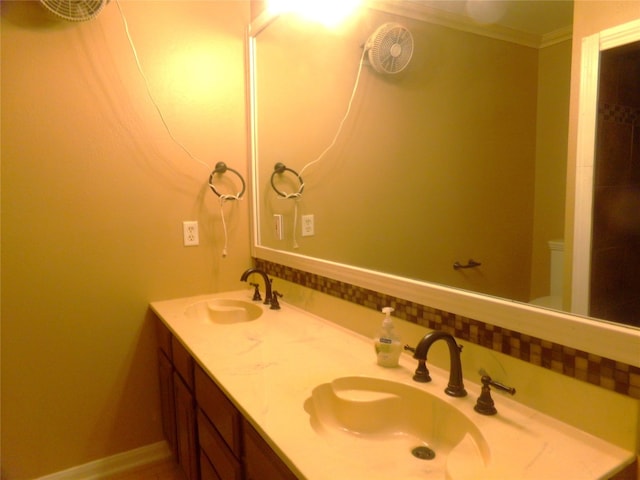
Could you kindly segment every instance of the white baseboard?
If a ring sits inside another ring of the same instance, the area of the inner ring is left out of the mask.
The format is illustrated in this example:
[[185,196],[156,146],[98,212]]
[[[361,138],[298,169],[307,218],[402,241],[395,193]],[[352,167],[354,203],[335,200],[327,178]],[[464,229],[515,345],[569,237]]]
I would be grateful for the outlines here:
[[52,474],[41,477],[36,480],[97,480],[141,466],[170,458],[172,454],[166,442],[163,441],[145,446],[71,468]]

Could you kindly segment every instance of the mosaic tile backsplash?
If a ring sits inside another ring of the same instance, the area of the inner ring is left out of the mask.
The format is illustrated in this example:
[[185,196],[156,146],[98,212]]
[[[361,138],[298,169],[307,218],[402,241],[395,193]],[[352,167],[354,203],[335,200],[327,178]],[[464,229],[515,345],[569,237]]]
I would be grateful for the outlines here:
[[392,306],[395,310],[394,315],[401,319],[421,325],[427,328],[446,331],[458,338],[502,353],[562,374],[635,398],[640,399],[640,368],[528,335],[468,318],[388,295],[260,259],[255,259],[256,266],[271,275],[332,296],[379,311],[384,306]]

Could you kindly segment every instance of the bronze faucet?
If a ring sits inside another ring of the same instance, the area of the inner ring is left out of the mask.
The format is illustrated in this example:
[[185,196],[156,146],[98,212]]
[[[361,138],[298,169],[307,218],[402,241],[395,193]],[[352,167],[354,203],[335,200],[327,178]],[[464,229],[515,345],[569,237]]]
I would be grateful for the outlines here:
[[405,345],[405,349],[414,353],[413,358],[418,359],[418,366],[413,377],[414,380],[420,382],[427,382],[432,381],[426,364],[427,354],[432,344],[441,339],[446,342],[449,350],[450,362],[450,374],[448,386],[445,390],[446,394],[456,397],[463,397],[467,395],[463,382],[460,354],[462,347],[457,344],[454,338],[451,334],[441,331],[432,331],[424,336],[415,348]]
[[[242,281],[247,281],[250,274],[256,273],[262,276],[264,280],[265,286],[265,299],[263,303],[267,305],[271,304],[272,300],[272,296],[271,281],[268,276],[264,271],[257,268],[248,268],[242,275],[240,279]],[[258,295],[257,297],[258,301],[260,299]],[[256,297],[254,294],[254,300]]]

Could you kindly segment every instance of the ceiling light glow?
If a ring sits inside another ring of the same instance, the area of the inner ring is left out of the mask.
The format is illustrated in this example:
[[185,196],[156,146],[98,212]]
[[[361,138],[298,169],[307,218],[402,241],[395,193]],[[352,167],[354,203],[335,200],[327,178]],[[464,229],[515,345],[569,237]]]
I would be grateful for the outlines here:
[[357,10],[361,5],[363,0],[269,0],[267,8],[270,13],[274,15],[288,13],[298,15],[307,20],[318,22],[328,27],[335,27]]

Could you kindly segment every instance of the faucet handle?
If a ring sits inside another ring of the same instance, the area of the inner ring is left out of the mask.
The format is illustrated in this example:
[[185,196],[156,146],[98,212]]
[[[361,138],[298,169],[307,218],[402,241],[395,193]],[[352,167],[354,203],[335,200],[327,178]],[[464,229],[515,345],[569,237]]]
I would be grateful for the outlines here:
[[284,295],[274,290],[272,293],[271,301],[271,305],[270,309],[275,310],[277,310],[281,308],[279,304],[278,297],[282,298],[283,296]]
[[261,295],[259,291],[259,284],[255,283],[250,283],[250,285],[254,287],[254,292],[252,300],[255,301],[260,301],[262,300]]
[[482,385],[481,394],[477,400],[474,410],[483,415],[495,415],[497,412],[494,402],[491,396],[491,391],[490,386],[493,386],[498,389],[506,392],[513,396],[516,392],[516,388],[509,387],[499,382],[494,381],[487,374],[482,374],[481,381]]
[[411,345],[405,344],[403,349],[411,352],[415,354],[416,350],[415,348],[410,346]]
[[[426,365],[426,360],[422,359],[418,359],[418,366],[414,373],[413,380],[417,382],[423,383],[427,383],[431,381],[430,373]],[[403,349],[411,352],[415,354],[416,349],[407,344],[405,345]]]

